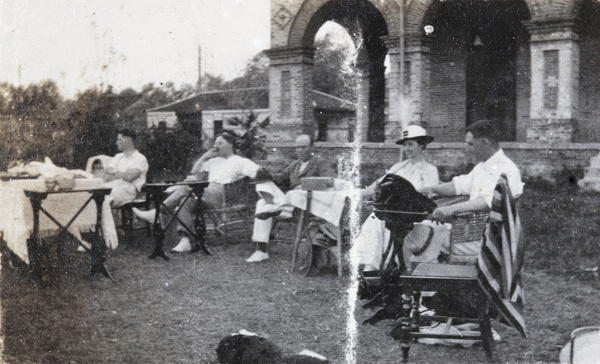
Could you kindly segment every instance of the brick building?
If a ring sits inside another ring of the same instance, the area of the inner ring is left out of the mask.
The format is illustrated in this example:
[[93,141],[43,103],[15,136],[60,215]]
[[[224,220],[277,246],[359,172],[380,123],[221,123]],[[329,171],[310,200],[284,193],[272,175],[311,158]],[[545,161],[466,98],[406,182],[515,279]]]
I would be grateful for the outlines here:
[[[251,88],[211,91],[203,92],[179,101],[146,110],[147,128],[156,126],[161,122],[165,122],[167,127],[173,127],[179,123],[184,129],[194,132],[201,132],[205,141],[213,139],[215,135],[223,129],[229,129],[233,127],[227,124],[228,119],[236,118],[245,119],[251,111],[256,115],[257,121],[261,122],[270,116],[269,99],[269,88]],[[352,132],[356,114],[355,105],[348,101],[317,91],[312,91],[311,114],[312,120],[316,121],[315,135],[318,141],[337,140],[341,139],[346,140],[352,139]],[[277,138],[269,138],[273,141],[277,141]]]
[[[271,0],[271,48],[267,53],[270,59],[270,86],[271,132],[285,138],[290,129],[309,131],[317,128],[312,107],[312,72],[314,52],[313,45],[315,34],[326,21],[333,21],[344,26],[359,48],[356,65],[362,76],[359,81],[357,119],[357,137],[364,141],[396,141],[403,124],[423,124],[439,142],[458,142],[463,140],[465,127],[474,121],[483,118],[493,120],[501,125],[505,141],[537,144],[562,143],[600,143],[600,131],[596,124],[600,114],[600,20],[600,3],[592,0],[479,0],[473,1],[451,0],[308,0],[301,1]],[[386,56],[390,65],[387,74],[384,65]]]

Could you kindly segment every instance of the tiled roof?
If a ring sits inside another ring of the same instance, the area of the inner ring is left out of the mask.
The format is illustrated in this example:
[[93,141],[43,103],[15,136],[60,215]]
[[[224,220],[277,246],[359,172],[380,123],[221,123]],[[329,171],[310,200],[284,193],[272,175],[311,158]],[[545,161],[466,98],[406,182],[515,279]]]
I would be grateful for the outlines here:
[[[242,109],[246,110],[265,109],[269,109],[269,92],[268,88],[246,88],[239,89],[203,92],[197,95],[175,102],[146,110],[149,112],[170,111],[180,114],[191,114],[199,112],[203,110],[235,110]],[[313,91],[313,105],[315,109],[334,111],[353,111],[357,108],[353,103],[318,91]]]
[[172,111],[181,114],[190,114],[206,110],[224,110],[247,109],[264,109],[268,108],[268,89],[264,88],[247,88],[242,89],[215,91],[203,92],[197,95],[172,103],[147,110],[148,112],[157,111]]

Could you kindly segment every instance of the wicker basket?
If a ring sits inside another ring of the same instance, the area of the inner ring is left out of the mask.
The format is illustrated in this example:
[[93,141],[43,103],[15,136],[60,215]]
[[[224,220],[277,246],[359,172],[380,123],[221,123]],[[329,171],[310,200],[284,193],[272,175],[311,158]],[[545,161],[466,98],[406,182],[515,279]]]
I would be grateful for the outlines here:
[[75,180],[73,179],[59,178],[56,179],[58,190],[63,191],[71,191],[75,186]]
[[452,228],[450,238],[450,252],[449,263],[464,263],[471,264],[476,262],[481,248],[483,232],[487,224],[489,217],[489,212],[466,213],[456,216],[452,222]]

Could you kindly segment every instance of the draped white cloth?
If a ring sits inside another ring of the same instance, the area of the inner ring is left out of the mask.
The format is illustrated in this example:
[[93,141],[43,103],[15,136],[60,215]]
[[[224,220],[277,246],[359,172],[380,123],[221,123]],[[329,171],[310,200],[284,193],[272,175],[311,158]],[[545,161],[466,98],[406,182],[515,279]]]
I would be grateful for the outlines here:
[[[20,179],[4,181],[0,181],[0,232],[9,249],[25,262],[29,263],[27,247],[27,241],[33,230],[33,211],[30,201],[25,195],[24,190],[28,190],[40,192],[46,192],[45,179]],[[62,226],[66,225],[88,198],[92,195],[87,192],[79,192],[64,194],[50,194],[42,203],[42,207],[50,213]],[[85,232],[94,231],[97,218],[95,202],[92,200],[75,220],[69,228],[69,232],[78,238]],[[116,249],[118,241],[115,225],[110,208],[110,202],[107,197],[102,207],[102,224],[103,236],[108,247]],[[40,233],[42,237],[54,235],[59,231],[59,227],[47,217],[44,213],[40,212]],[[83,190],[104,187],[103,179],[92,178],[75,179],[74,190]]]

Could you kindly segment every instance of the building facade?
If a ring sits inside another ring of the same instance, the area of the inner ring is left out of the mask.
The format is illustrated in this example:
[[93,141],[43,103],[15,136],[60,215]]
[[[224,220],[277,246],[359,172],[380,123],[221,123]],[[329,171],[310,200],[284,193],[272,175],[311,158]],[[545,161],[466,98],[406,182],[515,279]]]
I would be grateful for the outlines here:
[[[172,128],[178,125],[187,130],[193,132],[201,133],[203,140],[208,143],[220,132],[224,129],[239,129],[227,122],[232,119],[245,120],[252,111],[256,118],[256,122],[261,123],[266,119],[272,117],[269,105],[269,88],[252,88],[211,91],[201,93],[176,102],[146,110],[147,128],[157,127],[163,121],[168,128]],[[352,133],[356,114],[355,105],[348,101],[317,91],[312,91],[311,115],[316,124],[313,135],[317,141],[347,141],[352,140]],[[270,125],[267,132],[271,141],[282,140],[276,135],[271,133]]]
[[[600,114],[600,55],[600,3],[594,0],[409,0],[271,0],[271,48],[267,53],[270,59],[270,86],[271,132],[283,135],[291,129],[309,131],[317,128],[312,107],[312,74],[315,34],[326,21],[334,21],[346,29],[357,46],[356,66],[360,75],[356,119],[356,138],[363,141],[390,142],[397,140],[402,127],[409,124],[422,124],[441,142],[463,141],[465,127],[478,119],[488,119],[497,122],[503,132],[505,141],[535,143],[594,143],[600,141],[600,131],[597,125]],[[389,70],[383,65],[386,56],[389,60]]]

